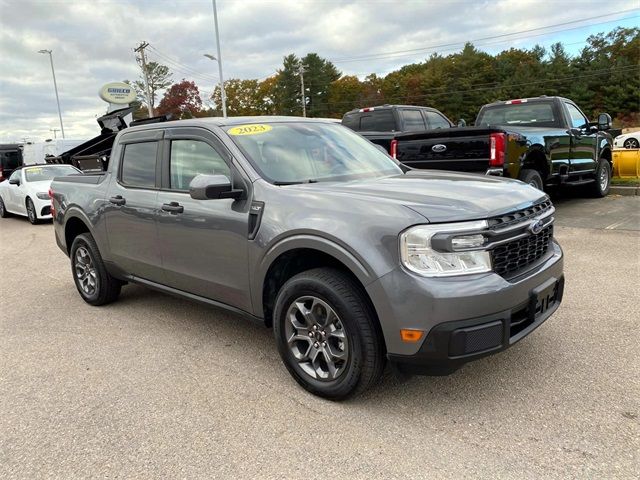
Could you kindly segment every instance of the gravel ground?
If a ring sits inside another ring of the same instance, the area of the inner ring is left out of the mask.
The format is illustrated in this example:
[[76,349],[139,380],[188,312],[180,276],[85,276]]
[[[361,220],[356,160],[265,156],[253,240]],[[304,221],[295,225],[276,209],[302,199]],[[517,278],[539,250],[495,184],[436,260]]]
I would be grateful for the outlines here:
[[563,305],[549,321],[509,351],[474,362],[449,377],[414,377],[402,382],[387,371],[381,384],[361,398],[338,404],[315,398],[298,387],[281,364],[270,331],[224,311],[173,298],[136,286],[126,286],[118,303],[98,309],[85,304],[74,289],[67,258],[56,248],[51,224],[33,226],[18,217],[0,221],[0,478],[328,478],[534,478],[637,478],[640,467],[640,308],[640,197],[609,198],[602,200],[559,199],[556,235],[565,250],[566,290]]

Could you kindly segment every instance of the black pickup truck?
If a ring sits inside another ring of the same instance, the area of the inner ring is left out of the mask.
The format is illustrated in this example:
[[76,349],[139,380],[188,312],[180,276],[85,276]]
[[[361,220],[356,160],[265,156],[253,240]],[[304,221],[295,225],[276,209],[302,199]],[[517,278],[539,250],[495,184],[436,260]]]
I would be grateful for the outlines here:
[[477,117],[474,127],[452,128],[445,131],[429,131],[405,133],[396,133],[391,140],[389,153],[407,166],[420,169],[437,169],[481,173],[519,179],[540,189],[550,186],[583,185],[595,196],[603,197],[609,192],[612,169],[612,137],[607,131],[611,126],[611,117],[604,113],[599,115],[597,122],[591,123],[574,102],[564,97],[540,97],[496,102],[482,107]]
[[442,112],[430,107],[406,105],[390,105],[386,105],[355,109],[345,114],[342,120],[343,125],[357,132],[375,144],[382,146],[393,155],[391,149],[394,144],[393,141],[399,133],[422,132],[426,130],[449,129],[454,125]]

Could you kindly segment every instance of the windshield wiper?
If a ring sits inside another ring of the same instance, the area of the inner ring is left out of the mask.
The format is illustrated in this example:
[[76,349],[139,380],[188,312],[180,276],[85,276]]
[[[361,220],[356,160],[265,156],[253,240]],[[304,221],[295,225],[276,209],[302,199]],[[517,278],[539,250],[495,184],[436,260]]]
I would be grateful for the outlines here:
[[306,179],[308,180],[294,181],[274,181],[273,184],[277,186],[293,185],[302,184],[316,183],[319,181],[315,179]]

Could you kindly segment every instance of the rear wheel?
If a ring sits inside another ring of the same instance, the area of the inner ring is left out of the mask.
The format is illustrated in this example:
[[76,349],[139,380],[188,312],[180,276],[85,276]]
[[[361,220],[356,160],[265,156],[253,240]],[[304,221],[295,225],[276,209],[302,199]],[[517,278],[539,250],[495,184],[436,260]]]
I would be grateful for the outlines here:
[[377,320],[362,291],[350,277],[338,270],[327,268],[318,268],[298,274],[285,283],[278,294],[274,314],[274,333],[280,354],[288,371],[301,386],[313,394],[333,400],[340,400],[364,391],[378,381],[384,368],[384,344],[377,325]]
[[609,193],[611,180],[611,166],[607,159],[600,159],[595,174],[595,182],[588,185],[591,196],[598,198],[604,197]]
[[625,149],[636,149],[640,148],[640,142],[635,138],[630,138],[626,140],[625,141],[623,145]]
[[520,176],[520,180],[540,190],[544,190],[544,186],[542,178],[538,171],[531,169],[522,169]]
[[30,198],[26,198],[26,205],[27,215],[30,222],[30,223],[34,225],[38,223],[38,219],[36,210],[32,200]]
[[0,218],[5,218],[9,216],[10,215],[8,211],[7,211],[4,203],[1,197],[0,198]]
[[85,302],[95,306],[103,305],[114,301],[119,296],[122,284],[120,281],[110,275],[106,269],[97,246],[91,234],[84,233],[77,236],[74,240],[71,248],[70,255],[73,277],[78,291]]

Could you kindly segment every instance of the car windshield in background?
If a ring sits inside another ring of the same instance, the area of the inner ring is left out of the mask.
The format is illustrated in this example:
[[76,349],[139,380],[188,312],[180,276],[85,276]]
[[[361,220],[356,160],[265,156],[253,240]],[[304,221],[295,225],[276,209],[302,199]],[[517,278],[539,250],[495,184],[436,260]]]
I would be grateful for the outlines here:
[[323,123],[313,123],[309,122],[291,123],[251,124],[227,127],[226,131],[252,164],[265,179],[274,183],[296,183],[312,181],[345,181],[362,178],[398,174],[402,172],[396,163],[367,140],[343,126]]
[[80,173],[76,168],[68,165],[58,165],[54,166],[34,167],[25,168],[25,178],[27,182],[47,181],[59,176],[68,176],[68,175]]
[[553,104],[550,102],[537,102],[533,103],[504,104],[487,107],[482,110],[476,122],[476,126],[505,125],[516,125],[536,127],[555,127],[559,125],[554,112]]

